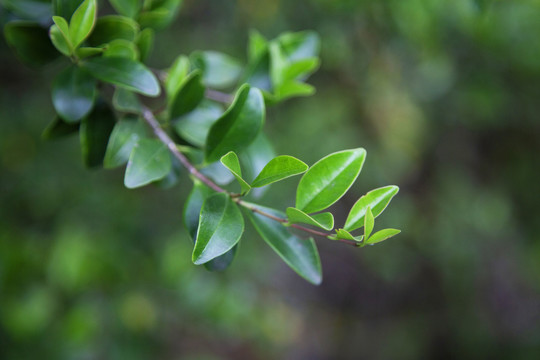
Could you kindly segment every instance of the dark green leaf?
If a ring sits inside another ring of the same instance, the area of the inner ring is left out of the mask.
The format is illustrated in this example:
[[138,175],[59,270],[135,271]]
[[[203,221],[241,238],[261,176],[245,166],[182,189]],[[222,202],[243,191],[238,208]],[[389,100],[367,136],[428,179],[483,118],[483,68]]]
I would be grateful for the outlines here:
[[244,221],[241,213],[237,206],[226,193],[217,193],[207,198],[204,202],[201,210],[195,246],[193,251],[192,260],[196,265],[203,264],[231,250],[239,241],[244,229]]
[[14,51],[21,61],[28,65],[35,66],[41,66],[46,64],[57,58],[59,55],[49,39],[48,30],[32,22],[20,21],[13,21],[6,24],[4,28],[4,35],[8,44]]
[[137,97],[137,95],[130,91],[122,88],[117,88],[113,96],[113,105],[116,110],[129,113],[133,113],[138,114],[142,112],[142,107]]
[[146,132],[142,122],[137,119],[139,118],[125,118],[116,123],[109,140],[104,160],[104,168],[114,168],[124,164],[127,162],[133,149],[140,139],[142,139],[146,136]]
[[194,110],[204,97],[205,89],[201,82],[202,75],[200,71],[195,71],[185,78],[175,96],[171,99],[170,106],[170,115],[171,119],[175,119],[190,112],[190,111]]
[[264,101],[260,90],[243,85],[238,91],[234,101],[227,111],[211,126],[206,142],[205,157],[207,162],[212,162],[217,160],[229,151],[233,151],[238,152],[246,148],[256,137],[263,126],[265,115]]
[[191,57],[193,64],[203,72],[203,82],[206,86],[218,89],[226,88],[232,86],[237,82],[242,71],[242,67],[239,61],[227,55],[213,51],[199,51],[192,54]]
[[168,26],[175,18],[181,4],[182,4],[183,0],[152,0],[149,7],[146,11],[141,12],[138,19],[142,27],[149,27],[153,28],[157,30]]
[[165,82],[165,88],[169,99],[172,99],[180,88],[188,74],[190,68],[190,64],[188,58],[183,55],[177,58],[169,70]]
[[140,139],[133,149],[130,156],[125,174],[124,183],[127,188],[134,188],[146,185],[154,181],[162,179],[170,172],[172,164],[168,149],[165,145],[158,140],[154,139]]
[[52,9],[50,1],[28,0],[2,0],[0,3],[3,7],[17,15],[19,17],[25,20],[31,20],[37,22],[41,24],[46,25],[50,19],[52,15]]
[[71,42],[75,48],[79,46],[88,36],[91,32],[95,24],[97,15],[97,5],[96,0],[84,0],[80,6],[76,10],[71,18],[69,27],[70,35]]
[[88,39],[88,42],[93,46],[100,46],[108,43],[114,40],[123,39],[131,42],[135,40],[139,29],[137,23],[133,20],[126,17],[115,15],[109,15],[98,18],[96,25],[92,33]]
[[74,66],[71,66],[59,74],[54,81],[52,91],[52,98],[55,109],[59,116],[67,122],[77,122],[89,113],[93,107],[96,95],[96,80],[82,69]]
[[139,50],[140,57],[140,61],[143,62],[147,59],[150,54],[153,47],[154,39],[154,30],[148,28],[141,31],[137,37],[135,42]]
[[237,180],[241,187],[242,194],[245,194],[250,191],[251,187],[242,177],[241,169],[238,157],[235,153],[231,151],[222,157],[220,161],[234,176]]
[[80,127],[80,138],[83,160],[86,166],[91,167],[96,167],[102,165],[109,138],[115,124],[115,116],[111,109],[103,102],[98,102],[91,113],[86,117],[82,119]]
[[291,156],[283,155],[271,160],[263,169],[252,183],[252,187],[261,187],[307,171],[308,167],[305,163]]
[[302,178],[298,186],[296,197],[296,208],[308,213],[316,212],[324,209],[333,204],[343,196],[352,185],[358,176],[360,172],[364,162],[366,154],[365,150],[361,148],[346,150],[334,153],[327,156],[320,160],[307,171]]
[[313,215],[309,215],[298,209],[292,207],[288,207],[286,211],[287,217],[290,223],[302,223],[314,226],[319,227],[326,230],[331,230],[334,226],[334,219],[332,214],[328,212]]
[[394,196],[398,193],[399,189],[397,186],[387,186],[372,190],[358,200],[353,206],[346,220],[344,228],[350,231],[360,228],[364,225],[364,218],[367,208],[370,207],[375,218],[381,214],[388,205]]
[[174,128],[179,136],[196,146],[203,147],[205,143],[208,132],[212,124],[222,115],[223,111],[219,105],[209,101],[203,101],[197,108],[174,121]]
[[402,231],[395,229],[383,229],[374,234],[367,240],[365,244],[368,245],[373,245],[377,243],[381,242],[394,236],[400,233]]
[[47,140],[51,140],[65,137],[74,133],[78,132],[79,128],[79,124],[67,123],[63,121],[60,117],[56,117],[44,130],[42,134],[42,138]]
[[366,241],[369,240],[369,236],[370,236],[374,226],[374,217],[371,211],[370,207],[367,207],[364,220],[364,239],[365,237]]
[[53,9],[54,15],[60,16],[66,19],[71,19],[72,16],[74,12],[81,3],[81,0],[53,0]]
[[[248,215],[254,226],[260,235],[275,252],[297,273],[311,283],[317,285],[322,282],[322,273],[320,259],[315,243],[313,239],[302,239],[292,234],[280,223],[276,221],[257,213],[249,211]],[[252,204],[247,205],[265,212],[280,218],[285,218],[284,214],[276,210]]]
[[154,97],[159,95],[160,89],[158,81],[152,72],[142,64],[136,61],[124,58],[92,58],[82,61],[82,67],[88,70],[92,75],[98,79],[124,88],[145,95]]
[[117,12],[125,16],[133,18],[137,15],[141,8],[141,0],[110,0],[111,5],[114,7]]

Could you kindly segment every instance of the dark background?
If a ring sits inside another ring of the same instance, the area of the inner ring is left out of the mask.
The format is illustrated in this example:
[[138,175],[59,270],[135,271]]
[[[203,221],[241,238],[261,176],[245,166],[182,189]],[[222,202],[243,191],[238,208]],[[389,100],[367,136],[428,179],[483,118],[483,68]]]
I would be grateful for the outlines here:
[[[334,209],[340,225],[356,198],[373,188],[391,184],[400,185],[401,191],[375,225],[402,228],[400,236],[373,247],[356,249],[322,240],[318,241],[324,272],[323,285],[314,288],[291,271],[252,230],[248,230],[234,264],[222,275],[191,264],[191,243],[181,221],[182,207],[191,185],[186,175],[177,187],[166,191],[151,187],[128,191],[123,186],[123,171],[91,171],[83,168],[77,137],[45,143],[39,135],[54,115],[50,99],[50,82],[63,65],[55,64],[40,72],[21,66],[1,38],[0,49],[0,359],[236,359],[540,359],[540,163],[540,5],[539,1],[439,0],[273,0],[203,1],[187,0],[173,27],[160,33],[149,64],[158,68],[168,68],[177,55],[199,49],[222,51],[244,60],[248,30],[255,27],[270,39],[285,31],[315,29],[322,38],[322,68],[309,80],[318,90],[312,98],[294,99],[270,110],[265,128],[279,154],[291,154],[311,164],[330,152],[363,146],[369,153],[361,176],[348,195]],[[293,204],[297,177],[275,185],[261,202],[283,209]]]

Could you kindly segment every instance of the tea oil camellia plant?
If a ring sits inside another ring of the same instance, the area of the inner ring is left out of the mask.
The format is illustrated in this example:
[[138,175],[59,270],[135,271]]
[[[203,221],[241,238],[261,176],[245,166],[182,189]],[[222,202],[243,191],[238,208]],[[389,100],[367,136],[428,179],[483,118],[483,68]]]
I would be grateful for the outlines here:
[[[64,56],[66,65],[52,83],[52,100],[57,116],[44,131],[43,136],[48,139],[79,133],[83,162],[89,167],[115,168],[126,165],[124,183],[127,188],[136,188],[153,183],[165,187],[173,186],[185,167],[193,181],[193,188],[184,205],[184,223],[194,242],[192,262],[212,270],[223,270],[231,264],[240,243],[248,219],[265,242],[297,273],[311,283],[318,284],[322,281],[322,270],[314,237],[361,247],[378,243],[398,234],[400,230],[386,229],[374,232],[374,219],[381,214],[398,191],[397,186],[386,186],[368,192],[355,203],[344,223],[335,224],[334,215],[326,210],[347,192],[359,176],[366,157],[364,148],[342,150],[326,156],[311,166],[290,155],[276,155],[268,138],[264,135],[265,109],[292,97],[312,95],[315,89],[304,81],[319,67],[319,39],[315,33],[308,31],[283,34],[269,41],[256,31],[250,32],[246,65],[225,54],[209,51],[198,51],[188,56],[182,54],[165,70],[150,69],[144,63],[151,50],[155,32],[171,24],[180,7],[182,0],[110,0],[109,4],[118,14],[100,16],[100,7],[106,3],[95,0],[76,0],[30,1],[0,0],[12,19],[4,28],[4,37],[21,61],[31,66],[41,66]],[[294,206],[281,211],[266,207],[255,202],[270,185],[287,178],[300,175]],[[149,107],[147,98],[159,98],[150,103],[157,105]]]

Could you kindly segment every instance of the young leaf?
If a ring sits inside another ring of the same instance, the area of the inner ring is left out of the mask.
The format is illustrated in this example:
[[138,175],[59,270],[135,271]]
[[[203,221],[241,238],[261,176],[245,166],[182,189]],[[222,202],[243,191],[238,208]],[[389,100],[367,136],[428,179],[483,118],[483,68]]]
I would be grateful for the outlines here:
[[89,113],[93,107],[96,95],[96,80],[82,69],[74,66],[71,66],[59,74],[54,81],[52,89],[52,99],[55,109],[59,116],[67,122],[72,123],[77,122]]
[[262,56],[264,56],[268,49],[268,42],[258,31],[254,30],[250,30],[249,34],[248,51],[248,61],[251,63],[257,62]]
[[[62,38],[63,39],[54,39],[53,44],[63,53],[68,56],[72,54],[74,50],[69,34],[69,26],[67,22],[63,17],[57,16],[53,16],[53,20]],[[55,41],[59,43],[59,47],[55,43]],[[51,36],[51,40],[53,40],[52,38]]]
[[220,89],[226,88],[232,86],[237,82],[242,70],[242,67],[239,61],[227,55],[213,51],[197,51],[191,55],[194,66],[202,70],[203,76],[202,80],[205,85],[213,88]]
[[[302,239],[290,233],[285,226],[273,220],[255,212],[250,211],[248,215],[256,230],[266,242],[283,260],[288,265],[299,275],[311,283],[317,285],[322,282],[322,273],[320,260],[316,245],[312,238],[306,239]],[[248,204],[249,206],[263,211],[277,217],[286,218],[283,213],[272,209],[253,204]]]
[[296,175],[303,173],[309,168],[305,163],[291,156],[283,155],[273,159],[266,165],[255,179],[252,184],[253,187],[261,187],[284,179]]
[[60,117],[56,117],[44,130],[42,134],[42,138],[46,140],[51,140],[60,138],[76,133],[79,129],[79,123],[67,123],[63,121]]
[[104,168],[114,168],[124,164],[127,162],[134,147],[140,139],[145,138],[145,129],[142,123],[136,118],[125,118],[116,123],[109,140],[104,160]]
[[355,241],[359,241],[358,238],[355,237],[347,231],[343,229],[337,229],[336,232],[335,239],[343,239]]
[[73,51],[71,46],[66,38],[62,33],[57,25],[53,24],[50,28],[49,32],[49,36],[52,43],[57,50],[61,53],[66,56],[70,56]]
[[192,111],[182,116],[175,120],[173,125],[178,135],[192,144],[202,148],[204,146],[208,132],[213,123],[222,115],[223,111],[219,105],[209,101],[203,101],[199,106]]
[[400,233],[402,231],[395,229],[384,229],[377,232],[370,237],[365,243],[365,245],[373,245],[377,243],[381,242],[394,236]]
[[124,179],[124,183],[127,188],[134,188],[146,185],[154,181],[164,178],[170,172],[172,165],[170,156],[167,147],[158,140],[154,139],[141,139],[134,147],[129,159]]
[[187,57],[181,54],[175,61],[169,70],[165,82],[165,88],[169,99],[172,99],[180,88],[189,71],[190,67],[189,61]]
[[154,30],[148,28],[141,31],[137,37],[135,41],[139,51],[140,57],[140,61],[144,62],[150,54],[153,46],[154,40]]
[[398,193],[399,189],[397,186],[387,186],[372,190],[363,196],[353,205],[345,223],[344,229],[351,231],[360,228],[364,225],[364,218],[367,208],[370,207],[375,218],[381,214],[390,202],[394,196]]
[[368,207],[366,211],[364,223],[364,238],[369,241],[369,238],[373,229],[374,225],[374,217],[373,215],[370,207]]
[[97,5],[96,0],[84,0],[71,17],[69,29],[71,42],[76,49],[88,36],[91,32],[94,26],[96,21],[97,11]]
[[316,163],[305,173],[301,179],[297,189],[296,200],[296,208],[308,213],[316,212],[325,209],[334,203],[342,197],[352,185],[358,176],[365,160],[366,152],[363,148],[357,148],[333,153],[323,158]]
[[111,4],[117,12],[125,16],[133,18],[137,15],[141,8],[141,0],[110,0]]
[[203,264],[227,252],[237,244],[244,230],[244,221],[241,213],[237,206],[226,193],[217,193],[205,199],[201,210],[196,241],[192,256],[192,261],[197,265]]
[[[184,213],[183,217],[185,226],[188,231],[193,242],[196,240],[200,214],[202,206],[206,198],[215,193],[210,188],[198,181],[195,181],[193,188],[186,201],[184,208]],[[223,271],[232,263],[238,247],[238,243],[232,249],[225,253],[204,264],[207,269],[211,271]]]
[[125,58],[102,58],[92,58],[82,61],[81,66],[89,72],[93,76],[98,79],[141,94],[154,97],[159,95],[160,89],[158,81],[152,72],[142,64],[136,61]]
[[175,95],[170,102],[170,115],[171,119],[175,119],[195,109],[204,97],[205,89],[201,81],[202,75],[199,70],[193,72],[185,78]]
[[246,83],[238,91],[234,101],[227,111],[211,127],[206,141],[205,158],[207,162],[212,162],[218,160],[225,154],[230,151],[238,152],[246,148],[256,137],[260,131],[264,122],[265,113],[264,102],[261,92],[255,88],[251,88]]
[[139,56],[138,54],[138,50],[134,43],[127,40],[121,39],[116,39],[107,44],[105,48],[103,53],[103,57],[124,58],[132,60],[137,60]]
[[31,66],[41,66],[46,64],[57,58],[59,55],[55,48],[51,43],[47,30],[34,23],[25,21],[13,21],[8,23],[4,27],[4,35],[8,44],[14,51],[18,58],[24,63]]
[[115,124],[115,116],[111,109],[103,102],[98,102],[90,114],[82,119],[79,133],[80,137],[81,149],[84,163],[88,167],[96,167],[102,165],[109,138]]
[[142,108],[140,103],[137,97],[137,95],[130,91],[122,88],[117,88],[114,93],[113,98],[113,105],[116,110],[124,112],[133,113],[137,114],[142,112]]
[[331,230],[334,226],[334,219],[332,214],[328,212],[313,215],[309,215],[298,209],[292,207],[288,207],[286,211],[287,217],[290,223],[302,223],[314,226],[319,227],[326,230]]
[[232,151],[221,157],[220,162],[232,173],[239,183],[241,187],[241,193],[246,194],[252,187],[242,178],[242,174],[240,165],[239,160],[236,154]]
[[88,47],[79,47],[79,48],[75,50],[75,53],[79,59],[85,59],[85,58],[99,55],[103,53],[105,49],[104,48]]
[[102,46],[114,40],[123,39],[131,42],[135,40],[139,29],[138,24],[133,20],[126,17],[115,15],[109,15],[98,18],[95,27],[88,39],[88,42],[93,46]]

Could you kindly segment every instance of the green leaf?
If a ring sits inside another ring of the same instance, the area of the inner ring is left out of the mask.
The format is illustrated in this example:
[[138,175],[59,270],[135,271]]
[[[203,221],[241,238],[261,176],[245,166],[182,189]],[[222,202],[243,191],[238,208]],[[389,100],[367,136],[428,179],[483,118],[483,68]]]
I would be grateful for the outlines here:
[[124,183],[127,188],[134,188],[146,185],[154,181],[162,179],[170,172],[172,165],[170,156],[167,147],[157,139],[140,139],[131,152],[125,174]]
[[24,63],[31,66],[42,66],[58,58],[58,53],[49,39],[48,33],[46,29],[34,23],[25,21],[14,21],[7,23],[4,27],[4,34],[7,43],[13,50],[19,59]]
[[288,207],[286,211],[287,217],[290,223],[302,223],[314,226],[319,227],[326,230],[332,230],[334,226],[334,219],[332,214],[328,212],[313,215],[309,215],[298,209],[292,207]]
[[190,69],[190,64],[188,58],[183,55],[177,58],[169,70],[165,82],[165,88],[169,99],[173,98],[182,85]]
[[71,42],[75,48],[79,46],[88,36],[91,32],[95,24],[97,15],[97,5],[96,0],[85,0],[76,10],[71,18],[69,27],[70,35]]
[[109,138],[115,124],[115,116],[111,109],[105,103],[100,101],[95,106],[92,112],[86,117],[82,119],[79,132],[83,161],[87,167],[96,167],[102,165]]
[[111,4],[117,12],[123,15],[128,17],[133,18],[138,14],[140,10],[142,5],[140,0],[110,0]]
[[122,39],[118,39],[112,41],[106,45],[103,55],[104,57],[108,57],[119,58],[117,57],[125,58],[133,60],[137,60],[139,56],[138,51],[134,43],[127,40]]
[[241,187],[242,194],[245,194],[250,191],[251,187],[242,177],[241,167],[239,161],[238,156],[232,151],[221,157],[220,162],[232,173],[239,183]]
[[261,57],[265,55],[268,50],[268,41],[257,31],[252,29],[249,33],[248,50],[248,60],[250,63],[254,63],[260,60]]
[[244,221],[241,213],[237,206],[226,193],[217,193],[207,198],[204,202],[201,210],[196,241],[192,256],[192,261],[197,265],[203,264],[219,256],[224,254],[234,247],[239,241],[244,230]]
[[[253,142],[245,149],[238,154],[243,168],[244,178],[252,182],[258,173],[259,174],[268,162],[276,156],[275,152],[271,143],[263,132],[260,132]],[[270,187],[263,187],[261,188],[255,188],[249,193],[256,198],[260,198]]]
[[[195,181],[193,188],[185,203],[184,210],[184,215],[183,217],[185,226],[189,233],[192,240],[195,242],[197,236],[197,232],[199,221],[199,217],[204,200],[214,193],[210,188],[198,181]],[[232,263],[238,247],[238,243],[232,249],[225,253],[204,264],[207,269],[211,271],[223,271]]]
[[101,48],[91,47],[80,47],[74,51],[79,59],[83,59],[94,56],[101,55],[104,51],[106,49]]
[[336,235],[334,239],[343,239],[355,241],[359,241],[358,238],[356,238],[351,234],[347,231],[343,229],[337,229],[336,231]]
[[60,16],[66,19],[70,19],[72,16],[74,12],[80,4],[82,0],[53,0],[53,11],[54,15]]
[[138,99],[136,94],[128,90],[121,88],[117,88],[114,93],[113,98],[113,105],[116,110],[124,112],[138,114],[142,112],[142,107]]
[[52,89],[52,98],[55,109],[59,116],[67,122],[77,122],[89,113],[93,108],[96,95],[96,80],[83,70],[75,66],[71,66],[59,74],[54,81]]
[[367,245],[373,245],[388,239],[400,233],[402,231],[395,229],[384,229],[377,232],[370,237],[365,243]]
[[315,94],[315,89],[312,85],[300,82],[294,81],[290,81],[281,85],[279,89],[276,93],[278,100],[283,100],[287,98],[298,96],[309,96]]
[[222,115],[223,111],[219,105],[209,101],[203,101],[196,109],[175,120],[173,126],[178,135],[192,144],[202,148],[204,146],[208,132],[213,123]]
[[67,123],[63,121],[60,117],[56,117],[44,130],[42,134],[42,138],[46,140],[51,140],[65,137],[74,133],[78,132],[79,128],[79,123]]
[[206,86],[218,89],[228,88],[237,82],[242,72],[242,67],[239,61],[225,54],[213,51],[197,51],[191,55],[191,58],[195,67],[201,69],[204,75],[202,79],[203,82]]
[[307,213],[317,212],[326,208],[338,201],[347,191],[352,185],[358,176],[365,160],[366,152],[362,147],[356,149],[346,150],[333,153],[323,158],[316,163],[303,175],[297,188],[296,203],[295,207]]
[[308,170],[308,166],[303,162],[291,156],[283,155],[271,160],[262,170],[253,182],[252,187],[261,187],[284,179],[296,175],[303,173]]
[[95,27],[88,39],[88,42],[93,46],[102,46],[114,40],[123,39],[131,42],[135,41],[139,28],[138,24],[130,18],[116,15],[108,15],[99,18],[96,23]]
[[128,160],[133,149],[140,139],[143,139],[146,135],[145,129],[141,121],[137,118],[128,117],[117,122],[113,130],[109,140],[104,160],[104,168],[114,168],[125,164]]
[[288,32],[280,35],[277,39],[287,60],[293,62],[304,59],[318,56],[320,49],[320,41],[316,32],[310,31],[302,31],[298,32]]
[[[53,16],[53,20],[57,28],[53,31],[52,26],[50,31],[55,34],[50,38],[59,51],[68,56],[74,52],[74,48],[71,42],[69,34],[69,26],[67,22],[63,17],[57,16]],[[61,39],[58,39],[56,34],[57,30],[60,33]]]
[[222,163],[218,161],[204,167],[200,172],[211,179],[217,184],[221,186],[226,185],[230,183],[234,180],[234,176],[232,174]]
[[50,1],[40,0],[0,0],[0,5],[14,14],[18,17],[25,20],[30,20],[44,25],[48,23],[52,15],[52,9]]
[[[266,242],[283,260],[288,265],[297,273],[302,277],[311,283],[317,285],[322,282],[322,273],[319,255],[313,238],[306,239],[302,239],[291,233],[280,223],[276,221],[257,213],[250,211],[248,215],[254,226],[257,231]],[[253,204],[245,204],[251,207],[266,212],[273,216],[285,219],[284,214],[276,210]]]
[[175,119],[194,110],[204,97],[205,89],[201,82],[202,75],[200,71],[194,71],[185,78],[175,96],[171,99],[170,106],[170,115],[171,119]]
[[70,56],[72,54],[72,50],[69,44],[57,25],[52,25],[49,31],[49,36],[52,43],[57,50],[61,53],[66,56]]
[[256,137],[260,131],[264,123],[265,113],[264,101],[260,90],[251,88],[246,84],[239,89],[235,98],[232,104],[222,116],[211,127],[206,141],[205,158],[207,162],[212,162],[217,160],[229,151],[233,151],[238,152],[246,148]]
[[140,56],[140,61],[144,62],[150,54],[153,47],[154,39],[154,30],[148,28],[141,31],[137,37],[135,42],[138,48]]
[[157,30],[168,26],[174,19],[183,1],[184,0],[153,0],[146,3],[144,7],[146,11],[141,12],[138,18],[140,24],[144,27],[150,27]]
[[374,217],[373,215],[370,207],[368,207],[366,211],[364,223],[364,238],[369,241],[369,237],[374,227]]
[[142,64],[136,61],[124,58],[90,58],[81,62],[81,66],[87,70],[91,74],[99,80],[110,83],[141,94],[154,97],[160,95],[160,89],[158,81],[152,72]]
[[371,208],[374,218],[380,215],[388,205],[394,196],[398,193],[399,189],[397,186],[392,185],[375,189],[362,196],[353,206],[347,217],[344,228],[350,231],[360,228],[364,225],[364,218],[367,207]]

